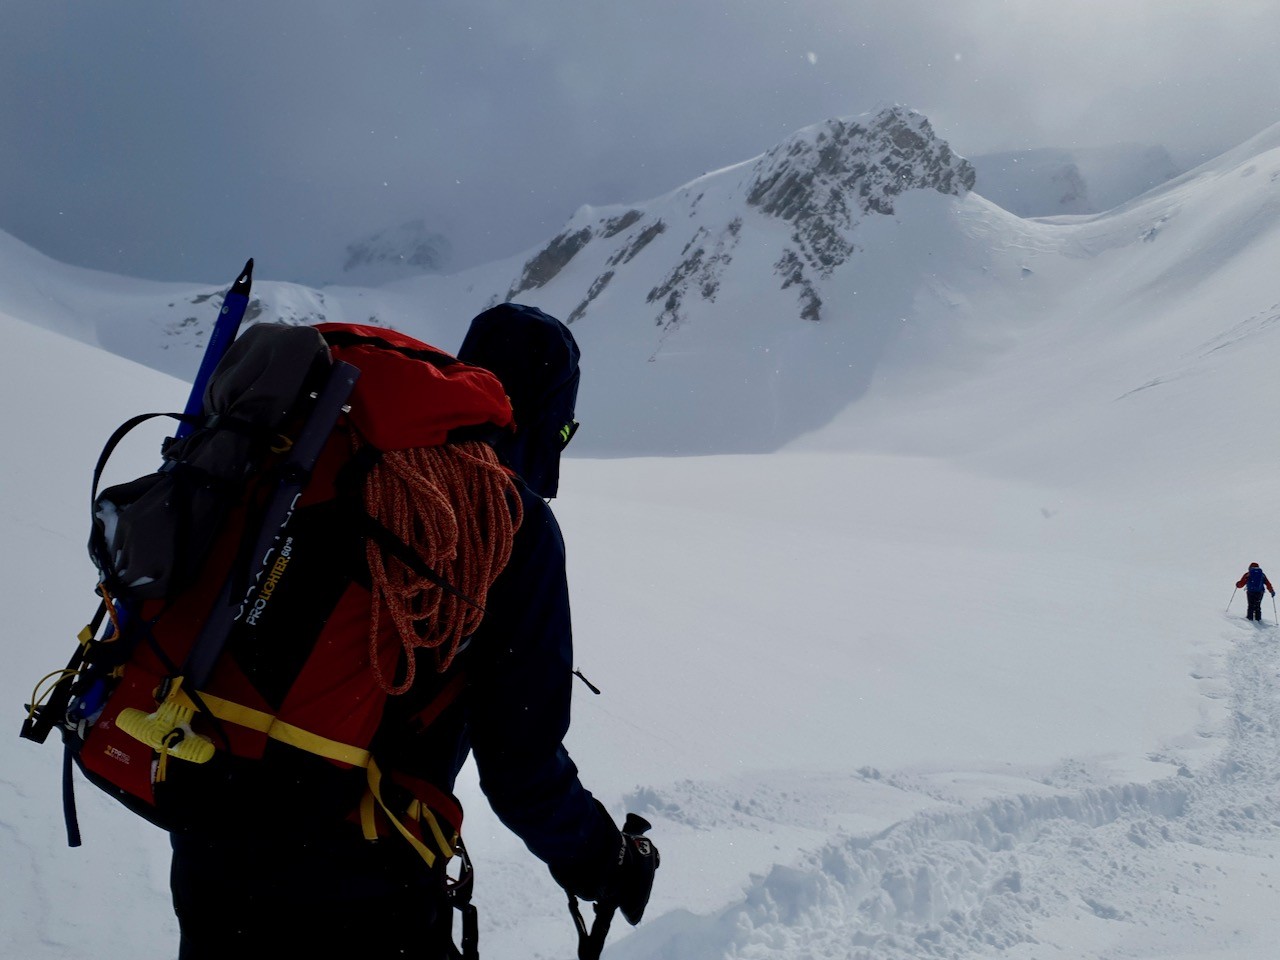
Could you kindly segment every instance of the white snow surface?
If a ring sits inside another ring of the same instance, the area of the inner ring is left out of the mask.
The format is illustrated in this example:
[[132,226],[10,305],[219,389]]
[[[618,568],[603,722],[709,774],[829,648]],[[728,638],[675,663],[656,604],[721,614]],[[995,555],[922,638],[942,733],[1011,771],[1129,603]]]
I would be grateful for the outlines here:
[[[573,327],[584,347],[583,433],[638,430],[634,452],[653,453],[679,404],[629,411],[662,356],[687,358],[657,381],[668,392],[680,384],[740,431],[751,423],[730,404],[754,395],[766,453],[728,453],[713,419],[701,419],[703,456],[629,456],[615,435],[608,459],[568,458],[556,508],[569,548],[577,665],[604,693],[577,688],[569,746],[587,784],[619,818],[629,809],[650,818],[663,860],[646,920],[633,932],[618,920],[606,958],[906,960],[912,958],[1270,960],[1280,939],[1280,648],[1270,599],[1262,626],[1247,622],[1233,584],[1251,560],[1280,575],[1273,530],[1275,363],[1280,357],[1280,127],[1108,215],[1023,222],[978,196],[916,191],[899,196],[894,214],[856,225],[857,256],[822,283],[827,303],[858,303],[814,323],[786,313],[767,258],[744,241],[718,301],[699,303],[682,322],[661,329],[623,281]],[[217,301],[189,303],[209,286],[158,285],[68,268],[0,236],[0,397],[7,412],[0,472],[0,585],[8,612],[0,693],[16,727],[37,677],[62,665],[94,602],[86,541],[89,473],[104,439],[128,415],[181,406],[184,384],[96,346],[181,374]],[[113,960],[175,955],[165,837],[83,783],[79,791],[84,848],[64,847],[57,749],[11,738],[0,745],[0,940],[8,957]],[[490,815],[469,767],[462,780],[486,959],[572,957],[575,941],[562,896],[542,867]],[[523,258],[472,272],[370,290],[257,284],[263,316],[387,321],[455,348],[467,319],[520,273]],[[565,316],[597,273],[575,262],[551,283],[520,298]],[[125,444],[111,467],[120,479],[153,469],[161,428]],[[169,302],[199,321],[166,326]],[[687,452],[700,436],[688,428],[670,453]],[[585,224],[626,210],[579,213]],[[831,412],[805,418],[805,402]]]

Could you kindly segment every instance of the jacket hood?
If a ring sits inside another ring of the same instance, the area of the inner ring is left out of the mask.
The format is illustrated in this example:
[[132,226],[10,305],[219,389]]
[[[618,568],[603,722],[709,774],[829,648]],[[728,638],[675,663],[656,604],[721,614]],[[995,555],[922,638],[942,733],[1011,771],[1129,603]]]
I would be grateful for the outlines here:
[[500,438],[495,446],[503,463],[519,475],[530,488],[541,497],[553,498],[558,490],[560,454],[572,433],[579,380],[580,349],[568,328],[557,319],[536,308],[505,302],[474,317],[457,355],[463,362],[487,369],[499,378],[512,404],[516,433]]

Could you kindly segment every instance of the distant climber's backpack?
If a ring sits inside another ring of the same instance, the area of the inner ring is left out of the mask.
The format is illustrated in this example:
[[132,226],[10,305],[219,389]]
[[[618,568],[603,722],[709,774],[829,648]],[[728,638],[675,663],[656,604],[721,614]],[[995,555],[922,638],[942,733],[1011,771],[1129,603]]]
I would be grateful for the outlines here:
[[1263,592],[1265,588],[1266,577],[1262,569],[1258,567],[1251,567],[1248,572],[1247,576],[1246,587],[1247,592]]
[[[511,407],[495,377],[403,334],[380,328],[332,323],[313,328],[263,323],[235,341],[210,381],[195,432],[164,447],[165,466],[155,474],[95,493],[106,459],[134,418],[111,438],[96,469],[91,555],[100,568],[103,603],[45,704],[34,705],[23,736],[42,741],[54,726],[62,730],[68,754],[92,782],[164,829],[181,831],[240,806],[247,819],[321,809],[357,820],[369,838],[398,831],[430,863],[453,854],[462,814],[456,801],[395,756],[382,756],[377,738],[392,684],[413,676],[413,651],[407,656],[369,572],[374,561],[401,564],[478,610],[485,596],[465,596],[412,544],[369,515],[360,496],[369,473],[386,455],[502,434],[511,424]],[[433,673],[414,686],[414,723],[423,728],[447,708],[463,686],[456,671]]]

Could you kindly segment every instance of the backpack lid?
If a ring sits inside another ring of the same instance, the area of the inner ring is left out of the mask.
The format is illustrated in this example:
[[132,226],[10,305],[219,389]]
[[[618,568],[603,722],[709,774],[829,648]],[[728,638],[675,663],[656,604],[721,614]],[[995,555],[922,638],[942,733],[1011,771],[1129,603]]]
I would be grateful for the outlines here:
[[493,428],[510,429],[512,422],[511,405],[498,379],[489,371],[463,362],[441,350],[405,334],[387,328],[341,323],[316,324],[335,358],[353,364],[363,372],[351,397],[350,420],[367,440],[380,450],[389,451],[444,444],[453,431],[487,425]]
[[537,308],[506,302],[475,316],[458,352],[459,359],[494,372],[505,388],[514,412],[516,432],[494,444],[504,464],[516,472],[534,492],[547,499],[557,494],[560,455],[571,433],[580,374],[578,345],[566,325]]

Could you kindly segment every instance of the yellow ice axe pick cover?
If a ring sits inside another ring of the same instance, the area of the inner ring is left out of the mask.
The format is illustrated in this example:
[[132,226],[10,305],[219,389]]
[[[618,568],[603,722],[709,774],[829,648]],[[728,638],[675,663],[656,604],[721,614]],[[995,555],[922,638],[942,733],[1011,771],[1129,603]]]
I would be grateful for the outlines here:
[[125,708],[117,717],[117,726],[126,733],[160,753],[160,767],[156,780],[164,780],[163,771],[169,756],[196,763],[206,763],[215,755],[215,747],[211,740],[192,731],[191,722],[196,712],[195,704],[181,691],[181,677],[173,683],[166,699],[151,714],[135,708]]

